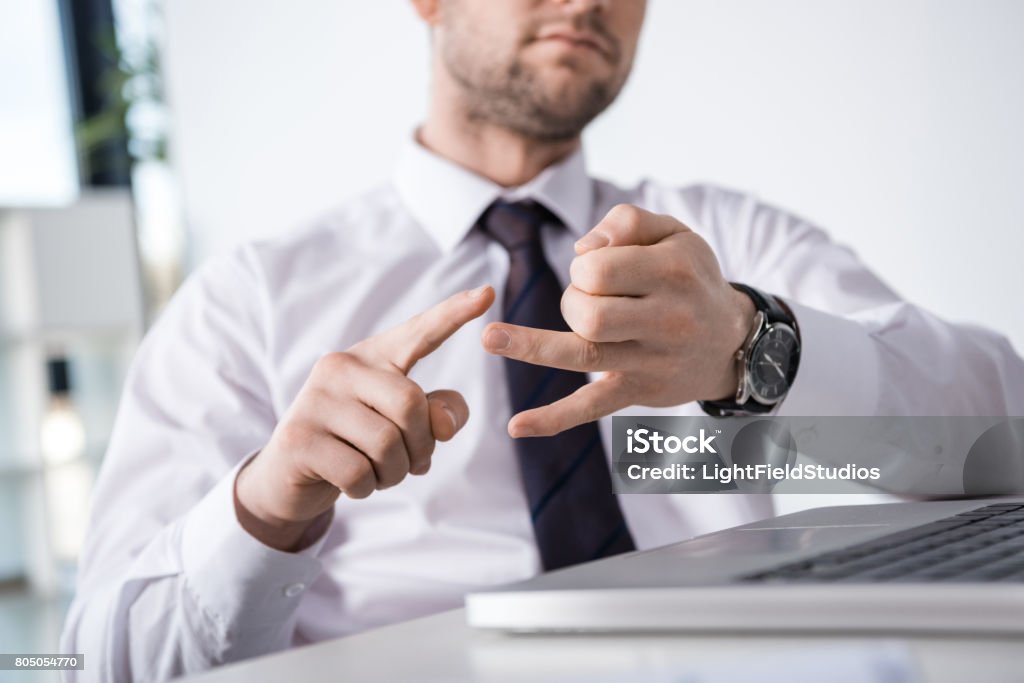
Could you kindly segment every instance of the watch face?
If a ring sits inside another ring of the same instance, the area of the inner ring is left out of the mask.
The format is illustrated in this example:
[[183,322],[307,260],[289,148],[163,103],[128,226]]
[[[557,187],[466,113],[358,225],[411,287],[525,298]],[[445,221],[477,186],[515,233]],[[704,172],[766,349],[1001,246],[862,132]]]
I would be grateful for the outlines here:
[[784,324],[772,324],[753,346],[748,362],[750,391],[754,398],[763,404],[772,404],[781,400],[787,394],[795,375],[798,361],[799,343],[793,329]]

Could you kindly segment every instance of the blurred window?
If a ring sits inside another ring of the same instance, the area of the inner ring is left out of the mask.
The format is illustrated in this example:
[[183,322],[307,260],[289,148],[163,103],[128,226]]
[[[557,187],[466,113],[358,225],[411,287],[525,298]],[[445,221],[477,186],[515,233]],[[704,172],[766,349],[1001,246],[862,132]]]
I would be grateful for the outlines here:
[[59,9],[56,1],[38,0],[0,0],[0,206],[49,205],[66,203],[74,199],[78,191],[77,165]]

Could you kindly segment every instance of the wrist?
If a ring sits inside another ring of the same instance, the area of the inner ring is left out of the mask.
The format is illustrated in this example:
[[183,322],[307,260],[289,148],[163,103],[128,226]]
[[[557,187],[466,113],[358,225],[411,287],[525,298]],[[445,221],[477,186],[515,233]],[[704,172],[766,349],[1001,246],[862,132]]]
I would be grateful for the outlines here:
[[720,379],[713,394],[719,398],[711,400],[734,400],[743,373],[737,358],[737,352],[742,349],[750,335],[757,309],[749,296],[730,287],[732,305],[730,319],[722,344],[724,370],[720,374]]
[[291,520],[283,519],[267,511],[261,503],[262,498],[259,489],[259,480],[256,462],[259,454],[242,467],[236,478],[234,488],[234,505],[237,521],[247,533],[265,545],[284,552],[298,552],[309,546],[326,528],[333,514],[333,508],[309,520]]
[[711,415],[765,414],[772,411],[786,396],[795,379],[800,363],[801,344],[798,324],[791,310],[779,298],[739,283],[732,283],[732,287],[748,296],[756,310],[748,337],[735,356],[738,377],[736,394],[730,398],[701,402],[702,408]]

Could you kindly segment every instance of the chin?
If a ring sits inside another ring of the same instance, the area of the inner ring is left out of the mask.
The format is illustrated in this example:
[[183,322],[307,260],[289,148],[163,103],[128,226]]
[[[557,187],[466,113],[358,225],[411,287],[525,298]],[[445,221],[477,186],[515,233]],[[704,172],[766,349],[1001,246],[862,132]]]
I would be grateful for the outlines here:
[[559,64],[547,67],[537,72],[537,80],[543,84],[543,89],[554,99],[569,99],[585,97],[596,88],[608,88],[611,80],[610,74],[598,73],[592,69],[580,69],[570,65]]
[[592,109],[596,106],[595,101],[601,101],[606,99],[604,94],[607,90],[600,81],[593,80],[589,81],[578,80],[570,83],[552,84],[547,90],[548,100],[556,105],[561,112],[572,112]]
[[557,77],[567,77],[589,81],[597,81],[610,80],[613,76],[612,70],[602,61],[566,55],[539,65],[539,71]]

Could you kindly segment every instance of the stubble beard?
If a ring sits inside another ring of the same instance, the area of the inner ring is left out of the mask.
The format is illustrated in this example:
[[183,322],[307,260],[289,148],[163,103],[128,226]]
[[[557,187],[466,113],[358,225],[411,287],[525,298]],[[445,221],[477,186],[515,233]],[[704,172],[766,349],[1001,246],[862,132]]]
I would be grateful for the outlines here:
[[612,76],[606,79],[593,79],[585,85],[567,84],[553,92],[536,72],[517,57],[506,64],[491,64],[485,55],[477,55],[463,49],[464,39],[449,40],[442,54],[446,68],[460,89],[469,122],[496,125],[528,138],[543,141],[563,141],[577,138],[586,126],[612,103],[623,85]]

